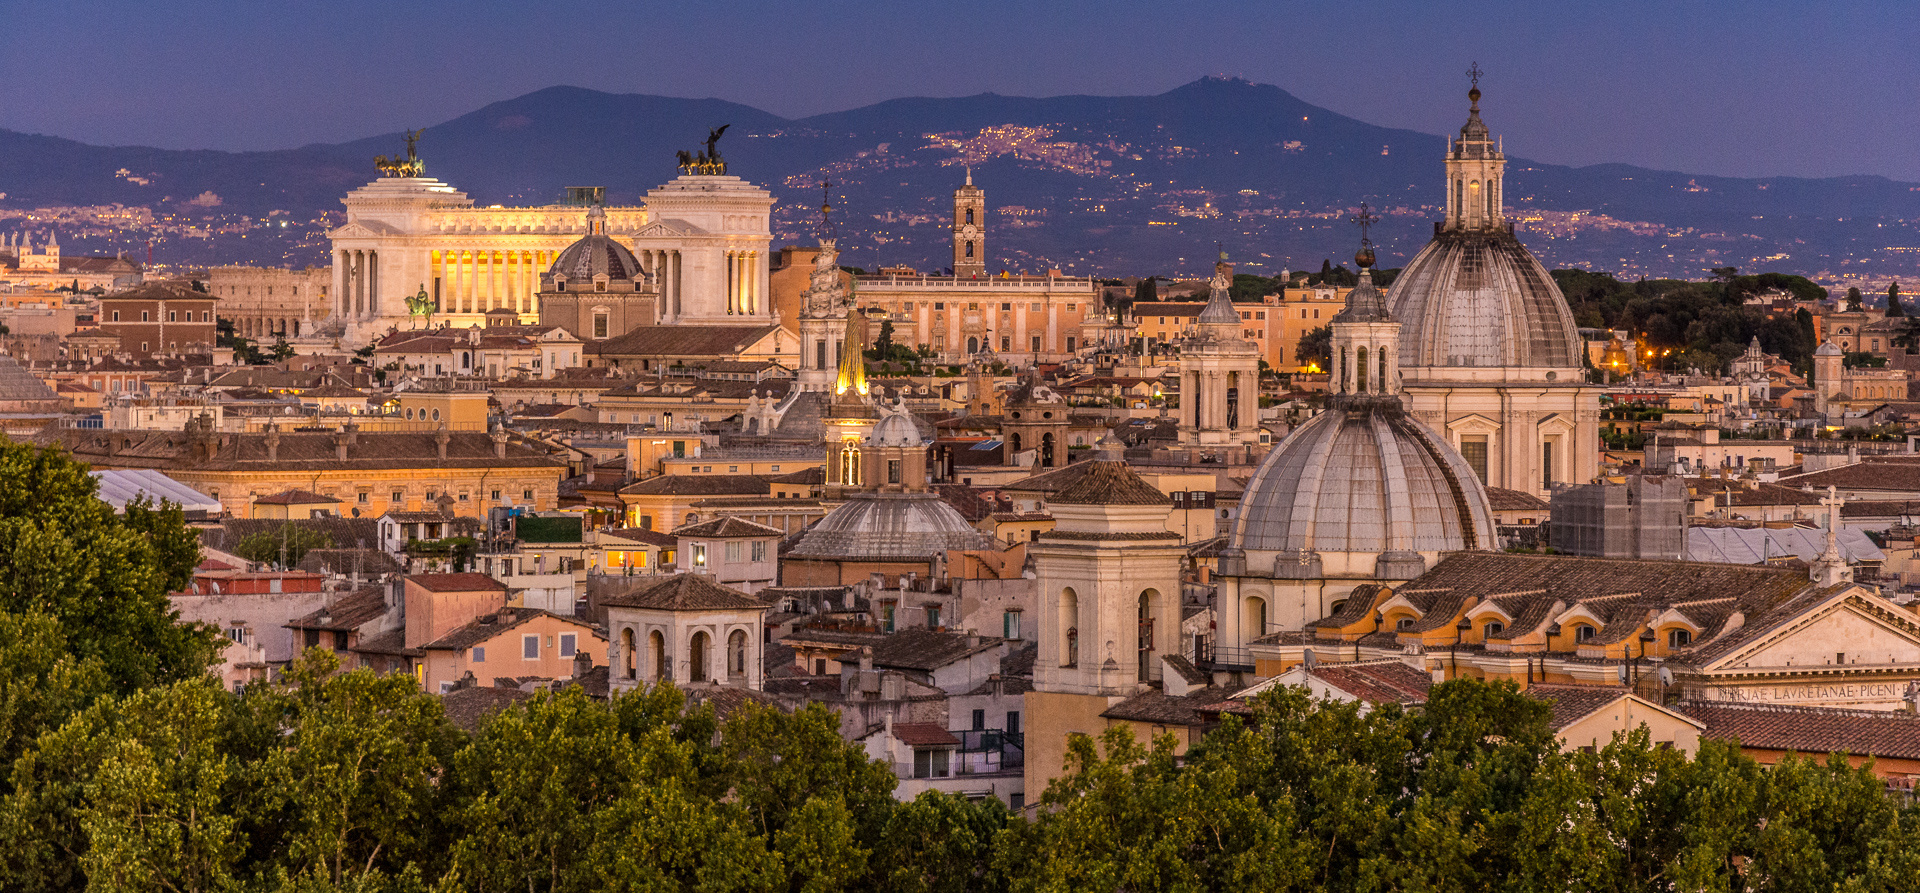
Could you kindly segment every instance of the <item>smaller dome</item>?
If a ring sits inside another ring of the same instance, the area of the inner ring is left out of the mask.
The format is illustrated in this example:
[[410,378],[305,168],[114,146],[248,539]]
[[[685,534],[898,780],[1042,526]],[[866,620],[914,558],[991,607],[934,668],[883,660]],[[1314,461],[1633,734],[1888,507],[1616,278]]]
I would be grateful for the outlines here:
[[924,561],[947,550],[971,550],[991,548],[991,540],[969,524],[953,507],[936,495],[924,493],[863,493],[840,505],[801,534],[788,555],[797,559],[832,560]]
[[588,213],[589,233],[562,251],[545,274],[545,284],[549,286],[557,279],[579,282],[589,282],[604,274],[611,282],[630,281],[638,283],[646,278],[636,257],[628,248],[605,234],[605,210],[597,206]]
[[867,440],[870,445],[886,447],[912,447],[922,445],[924,439],[917,425],[910,414],[898,412],[889,412],[876,424]]
[[1843,352],[1835,345],[1830,341],[1825,341],[1816,350],[1814,356],[1844,356]]

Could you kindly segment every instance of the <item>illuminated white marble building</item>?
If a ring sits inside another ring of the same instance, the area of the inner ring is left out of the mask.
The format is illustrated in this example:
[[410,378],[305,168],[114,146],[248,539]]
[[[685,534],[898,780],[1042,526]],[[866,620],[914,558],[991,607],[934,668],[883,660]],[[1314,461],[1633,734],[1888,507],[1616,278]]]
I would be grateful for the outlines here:
[[[362,344],[390,329],[427,325],[428,319],[411,314],[406,299],[424,291],[435,308],[431,324],[483,325],[487,310],[512,309],[524,324],[538,321],[540,278],[560,253],[588,233],[588,202],[523,207],[481,206],[451,185],[426,176],[384,176],[346,195],[347,222],[330,233],[333,265],[330,314],[320,329],[348,344]],[[605,232],[630,248],[659,291],[658,323],[701,325],[771,323],[775,318],[768,290],[771,194],[734,175],[686,174],[648,192],[642,206],[605,207]]]

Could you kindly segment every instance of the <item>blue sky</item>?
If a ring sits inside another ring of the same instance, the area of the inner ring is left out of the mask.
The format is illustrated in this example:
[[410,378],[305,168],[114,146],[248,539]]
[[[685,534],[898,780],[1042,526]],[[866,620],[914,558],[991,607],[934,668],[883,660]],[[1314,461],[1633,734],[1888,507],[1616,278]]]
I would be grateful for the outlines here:
[[1566,165],[1617,161],[1695,173],[1741,176],[1877,174],[1920,183],[1920,9],[1908,2],[1789,3],[1782,0],[1504,3],[1449,0],[1354,2],[1025,2],[918,3],[863,0],[526,3],[505,0],[292,2],[212,0],[0,4],[0,127],[101,143],[251,150],[340,141],[443,121],[491,102],[554,85],[734,100],[789,117],[846,109],[904,95],[1154,94],[1211,73],[1278,85],[1309,102],[1376,124],[1443,133],[1459,127],[1467,64],[1483,67],[1486,116],[1514,154]]

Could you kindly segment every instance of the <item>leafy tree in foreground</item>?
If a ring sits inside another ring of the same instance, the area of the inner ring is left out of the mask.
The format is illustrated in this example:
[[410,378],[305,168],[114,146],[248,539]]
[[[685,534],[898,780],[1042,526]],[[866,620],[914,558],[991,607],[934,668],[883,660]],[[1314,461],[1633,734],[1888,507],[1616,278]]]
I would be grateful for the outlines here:
[[62,453],[11,442],[0,442],[0,612],[45,615],[59,624],[67,649],[79,659],[97,659],[115,691],[123,692],[197,676],[211,664],[217,652],[211,627],[179,624],[166,596],[185,588],[199,559],[199,545],[178,507],[131,503],[122,515],[96,497],[97,483],[83,466]]

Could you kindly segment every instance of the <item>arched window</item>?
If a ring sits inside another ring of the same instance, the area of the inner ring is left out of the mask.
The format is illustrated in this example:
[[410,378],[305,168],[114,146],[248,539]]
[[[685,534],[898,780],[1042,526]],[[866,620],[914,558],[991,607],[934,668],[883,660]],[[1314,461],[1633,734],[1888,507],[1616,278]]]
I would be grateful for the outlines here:
[[632,628],[626,628],[621,631],[621,644],[625,679],[637,679],[637,658],[635,654],[636,644]]
[[1153,679],[1155,640],[1155,624],[1157,619],[1159,596],[1158,591],[1152,588],[1142,591],[1137,603],[1137,633],[1136,637],[1137,659],[1137,680],[1144,682]]
[[656,682],[671,679],[671,667],[665,639],[662,633],[656,630],[648,634],[649,649],[653,662],[653,668],[651,680]]
[[1411,629],[1415,623],[1415,619],[1411,617],[1400,617],[1395,624],[1395,630],[1399,631]]
[[1368,350],[1364,346],[1357,349],[1356,356],[1356,370],[1354,391],[1359,394],[1368,391]]
[[1504,624],[1497,621],[1489,621],[1483,627],[1483,638],[1491,638],[1504,632]]
[[704,632],[696,632],[692,637],[689,644],[689,665],[688,682],[708,682],[711,674],[707,665],[710,642],[708,634]]
[[970,259],[975,258],[975,247],[973,241],[968,241],[964,243],[964,257]]
[[1079,617],[1077,595],[1072,587],[1063,589],[1059,597],[1058,608],[1058,625],[1060,632],[1060,666],[1065,667],[1077,666],[1078,652],[1078,634],[1077,625]]
[[[967,224],[973,224],[975,221],[975,213],[973,209],[969,208],[964,211],[964,222]],[[970,251],[968,256],[971,256]]]
[[1043,433],[1040,446],[1040,460],[1038,464],[1042,467],[1053,467],[1055,458],[1055,437],[1053,433]]
[[1247,597],[1243,602],[1243,617],[1242,644],[1265,635],[1267,622],[1267,605],[1265,599],[1258,597]]
[[1682,628],[1676,628],[1669,631],[1667,638],[1667,644],[1670,649],[1687,648],[1691,643],[1692,635],[1689,630]]
[[967,340],[967,353],[971,355],[979,353],[980,345],[978,337],[970,336]]
[[738,681],[744,679],[747,673],[748,641],[746,633],[740,630],[736,630],[728,635],[728,673],[731,681]]
[[1590,625],[1584,624],[1580,624],[1575,627],[1574,632],[1574,640],[1576,644],[1585,643],[1593,639],[1596,633],[1596,628]]

